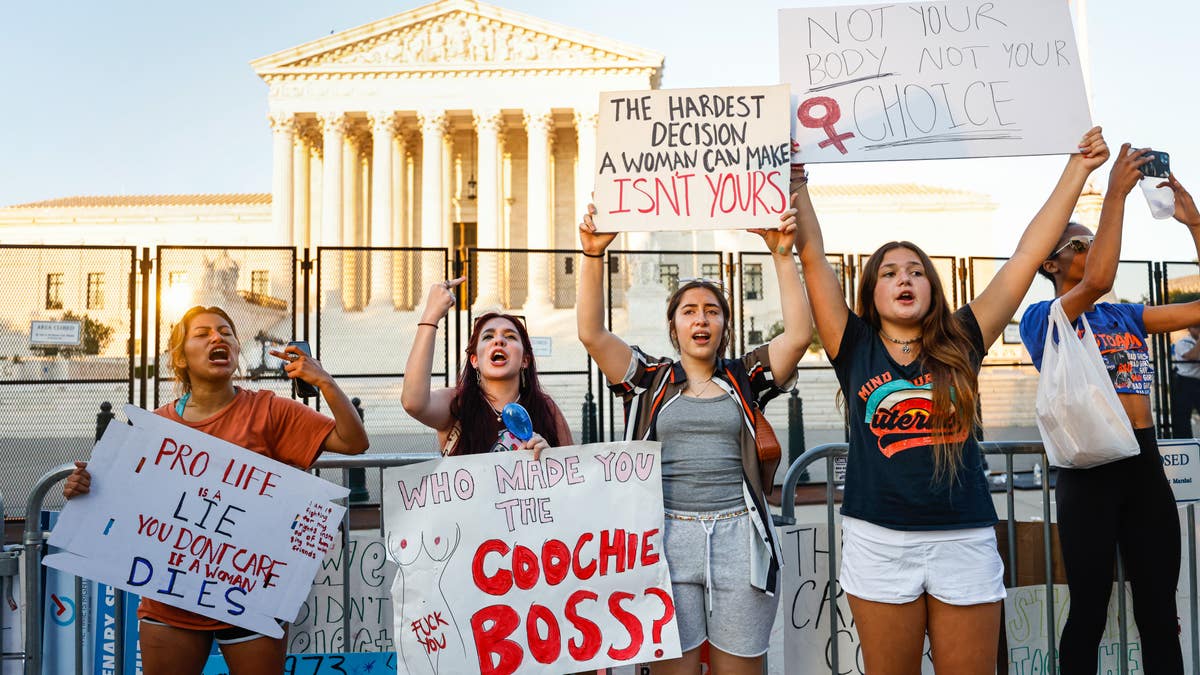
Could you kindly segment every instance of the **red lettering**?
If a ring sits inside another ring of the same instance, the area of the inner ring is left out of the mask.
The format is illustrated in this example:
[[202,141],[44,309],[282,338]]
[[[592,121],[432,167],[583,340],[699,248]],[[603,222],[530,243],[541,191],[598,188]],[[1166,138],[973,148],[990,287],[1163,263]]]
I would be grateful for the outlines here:
[[513,551],[512,565],[516,587],[526,591],[536,585],[540,573],[537,555],[528,547],[517,545]]
[[599,552],[600,573],[602,576],[608,574],[608,563],[610,558],[615,559],[617,573],[624,571],[625,530],[620,529],[613,531],[605,530],[601,532]]
[[659,561],[660,557],[658,553],[654,551],[653,545],[650,541],[651,537],[657,534],[660,531],[656,528],[643,533],[642,537],[640,562],[642,566],[647,567],[654,565]]
[[584,544],[592,540],[595,536],[590,533],[584,533],[576,543],[572,553],[572,570],[577,579],[586,580],[592,577],[595,573],[597,569],[597,562],[593,559],[588,565],[580,566],[580,551]]
[[569,596],[565,609],[565,615],[572,625],[580,634],[580,640],[570,639],[567,646],[568,652],[576,661],[587,661],[594,657],[600,650],[602,641],[602,635],[597,624],[579,615],[577,607],[582,600],[597,601],[599,596],[593,592],[585,590],[579,590]]
[[625,207],[624,202],[624,190],[625,184],[631,181],[631,179],[625,178],[614,180],[618,187],[617,209],[609,211],[610,214],[617,213],[626,213],[631,212],[629,208]]
[[562,582],[570,571],[571,565],[571,552],[564,542],[554,539],[550,539],[543,545],[541,557],[542,566],[547,583],[552,586],[556,585]]
[[[536,604],[531,604],[526,621],[527,643],[531,654],[538,663],[549,664],[557,660],[561,651],[561,633],[557,620],[551,610],[544,606]],[[546,626],[546,636],[542,636],[538,628],[539,621]]]
[[608,603],[609,610],[613,617],[617,619],[627,631],[630,637],[630,644],[622,649],[617,649],[614,643],[607,651],[608,655],[615,660],[622,661],[630,659],[640,652],[643,642],[643,635],[641,623],[638,617],[627,611],[620,606],[620,602],[632,599],[634,595],[624,592],[615,592],[610,597]]
[[510,675],[516,671],[523,660],[524,652],[517,642],[507,639],[520,625],[520,618],[511,607],[504,605],[493,605],[481,609],[472,616],[470,623],[477,651],[481,675]]
[[491,595],[503,595],[510,590],[513,584],[513,578],[512,573],[505,569],[503,564],[494,575],[486,576],[483,570],[484,560],[489,553],[497,553],[503,556],[509,552],[509,546],[501,540],[492,539],[484,542],[477,550],[472,562],[472,577],[475,584],[479,589]]

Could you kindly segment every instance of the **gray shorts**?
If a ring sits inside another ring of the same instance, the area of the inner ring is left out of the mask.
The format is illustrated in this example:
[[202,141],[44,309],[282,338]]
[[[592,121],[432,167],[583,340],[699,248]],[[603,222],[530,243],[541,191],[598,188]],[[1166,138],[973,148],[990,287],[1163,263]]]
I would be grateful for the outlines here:
[[666,509],[665,514],[664,552],[669,566],[681,647],[685,652],[698,647],[707,639],[713,647],[734,656],[755,657],[767,652],[778,599],[753,587],[750,582],[750,553],[754,527],[744,507],[729,511],[701,513]]

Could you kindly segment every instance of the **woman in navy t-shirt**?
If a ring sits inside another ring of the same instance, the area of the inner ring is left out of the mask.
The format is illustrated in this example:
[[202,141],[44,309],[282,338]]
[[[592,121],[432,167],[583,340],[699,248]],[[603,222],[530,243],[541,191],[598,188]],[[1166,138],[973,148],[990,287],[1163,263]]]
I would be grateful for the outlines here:
[[851,312],[836,274],[826,258],[820,228],[800,170],[792,175],[798,215],[797,244],[817,330],[838,376],[850,417],[850,450],[842,512],[843,542],[839,581],[847,594],[861,641],[866,670],[874,675],[919,672],[926,633],[930,640],[936,672],[963,675],[995,673],[1000,624],[1000,601],[1004,598],[1003,571],[993,530],[997,517],[982,470],[980,450],[973,433],[977,423],[978,370],[985,353],[1011,319],[1042,262],[1050,252],[1088,177],[1109,155],[1098,127],[1087,132],[1047,202],[1027,228],[1014,254],[975,301],[955,311],[950,308],[933,264],[925,253],[909,241],[884,244],[863,266],[857,312]]
[[[1133,595],[1134,614],[1141,636],[1141,650],[1146,673],[1183,673],[1175,596],[1180,563],[1180,527],[1174,498],[1158,453],[1150,398],[1154,374],[1147,346],[1147,334],[1179,330],[1200,322],[1200,302],[1145,307],[1141,304],[1096,302],[1112,288],[1119,259],[1125,199],[1141,177],[1138,167],[1150,161],[1145,150],[1132,151],[1125,143],[1113,165],[1095,237],[1085,226],[1070,222],[1039,272],[1052,281],[1069,320],[1085,314],[1116,390],[1142,449],[1139,456],[1088,469],[1059,469],[1056,486],[1058,532],[1072,601],[1059,646],[1062,674],[1096,673],[1099,642],[1104,630],[1113,578],[1113,564],[1118,542]],[[1020,323],[1021,336],[1036,368],[1041,366],[1051,300],[1030,305]],[[1185,224],[1200,252],[1200,214],[1191,197],[1173,176],[1165,184],[1175,192],[1175,218]]]

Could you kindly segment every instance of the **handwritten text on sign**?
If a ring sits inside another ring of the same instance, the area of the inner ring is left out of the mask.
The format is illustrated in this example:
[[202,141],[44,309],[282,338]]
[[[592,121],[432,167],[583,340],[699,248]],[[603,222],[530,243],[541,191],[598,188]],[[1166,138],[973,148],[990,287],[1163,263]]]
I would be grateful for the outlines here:
[[668,571],[662,552],[663,513],[658,443],[628,442],[558,448],[545,452],[539,462],[521,451],[448,458],[384,471],[385,537],[389,556],[399,567],[392,589],[398,657],[404,671],[415,674],[479,672],[487,675],[572,672],[678,657],[680,652]]
[[604,231],[778,227],[778,215],[788,208],[789,153],[788,148],[788,86],[615,92],[601,93],[595,196],[597,229]]
[[1081,69],[1067,3],[1041,0],[971,1],[953,0],[945,2],[780,10],[781,76],[792,85],[793,152],[795,162],[832,162],[1071,153],[1091,123]]
[[135,426],[109,425],[88,466],[93,478],[91,494],[70,501],[51,535],[51,543],[66,550],[46,558],[45,564],[237,626],[278,637],[283,633],[275,619],[291,621],[301,608],[321,560],[334,543],[333,535],[345,509],[328,501],[346,495],[346,490],[279,462],[128,405],[124,410]]

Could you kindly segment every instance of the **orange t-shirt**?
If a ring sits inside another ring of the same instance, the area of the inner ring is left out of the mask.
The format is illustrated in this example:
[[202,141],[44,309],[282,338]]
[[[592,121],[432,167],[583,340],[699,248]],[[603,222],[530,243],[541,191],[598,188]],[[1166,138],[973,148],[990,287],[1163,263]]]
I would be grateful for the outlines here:
[[[156,414],[302,470],[307,470],[316,459],[323,443],[336,424],[334,420],[293,400],[278,397],[271,391],[250,391],[239,388],[232,402],[213,415],[199,422],[185,421],[175,411],[175,400],[155,410]],[[138,619],[150,619],[176,627],[197,630],[216,630],[227,628],[228,624],[144,597],[138,608]]]

